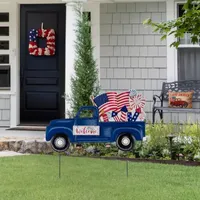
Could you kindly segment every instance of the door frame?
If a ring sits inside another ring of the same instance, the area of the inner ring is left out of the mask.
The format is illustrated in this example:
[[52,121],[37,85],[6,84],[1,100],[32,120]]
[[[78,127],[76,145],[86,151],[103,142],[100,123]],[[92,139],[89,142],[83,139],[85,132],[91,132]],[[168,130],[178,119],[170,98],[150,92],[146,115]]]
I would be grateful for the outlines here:
[[[64,95],[65,91],[65,68],[66,64],[65,57],[65,38],[66,34],[65,21],[66,12],[65,5],[63,4],[55,4],[55,6],[52,6],[52,4],[20,4],[20,22],[22,25],[19,30],[20,32],[20,38],[22,38],[20,41],[20,48],[23,48],[20,52],[20,81],[21,83],[23,81],[23,84],[20,83],[20,117],[20,124],[24,124],[24,120],[27,119],[29,124],[29,119],[25,117],[25,119],[21,114],[25,114],[26,117],[25,111],[34,113],[29,116],[34,115],[37,119],[38,115],[38,113],[35,109],[35,111],[30,111],[26,110],[25,105],[27,100],[26,100],[25,96],[26,86],[29,86],[24,82],[26,82],[24,78],[26,78],[24,74],[23,80],[22,81],[21,79],[24,73],[25,73],[25,68],[28,72],[28,69],[24,66],[26,66],[26,61],[25,61],[28,55],[26,55],[26,51],[24,50],[24,45],[25,45],[25,49],[28,44],[26,44],[26,39],[23,39],[25,33],[26,35],[27,21],[23,18],[30,12],[34,12],[49,13],[55,8],[56,13],[59,13],[57,24],[58,31],[60,31],[59,34],[62,38],[63,39],[57,38],[57,43],[59,44],[58,49],[62,51],[54,58],[55,60],[56,58],[56,68],[59,69],[58,76],[59,81],[59,85],[55,86],[59,88],[57,92],[59,92],[59,97],[57,93],[57,101],[59,105],[56,111],[57,112],[52,115],[52,117],[58,114],[57,118],[63,118],[65,115],[65,100],[61,97]],[[47,111],[41,111],[41,116],[43,112],[54,112],[50,109],[49,111],[47,108]],[[35,121],[34,124],[40,124],[39,122]],[[30,121],[30,124],[32,124],[32,121]],[[47,119],[46,122],[48,121]]]
[[10,94],[10,128],[14,128],[20,124],[20,72],[20,7],[23,3],[25,5],[28,4],[67,4],[61,0],[29,0],[31,1],[25,0],[14,0],[16,1],[9,4],[8,3],[9,8],[10,20],[10,55],[11,75],[11,90],[9,94]]

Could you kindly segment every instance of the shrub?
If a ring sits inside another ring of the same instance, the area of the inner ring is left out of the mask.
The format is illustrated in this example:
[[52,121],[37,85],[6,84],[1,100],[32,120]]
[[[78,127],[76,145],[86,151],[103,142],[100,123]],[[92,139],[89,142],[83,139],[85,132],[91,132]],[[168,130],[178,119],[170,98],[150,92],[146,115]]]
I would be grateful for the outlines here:
[[[83,144],[81,149],[75,149],[70,153],[73,155],[100,156],[109,157],[122,157],[152,159],[163,159],[168,160],[172,158],[173,159],[179,160],[200,161],[200,127],[198,123],[192,124],[185,124],[181,125],[179,124],[175,125],[171,123],[172,124],[164,124],[155,124],[154,126],[151,124],[147,125],[146,130],[146,138],[141,142],[137,141],[134,150],[131,152],[123,152],[118,150],[115,143],[108,145],[103,143],[89,144]],[[170,146],[169,135],[173,135],[172,146]],[[90,149],[94,148],[94,151],[87,151],[88,147]]]

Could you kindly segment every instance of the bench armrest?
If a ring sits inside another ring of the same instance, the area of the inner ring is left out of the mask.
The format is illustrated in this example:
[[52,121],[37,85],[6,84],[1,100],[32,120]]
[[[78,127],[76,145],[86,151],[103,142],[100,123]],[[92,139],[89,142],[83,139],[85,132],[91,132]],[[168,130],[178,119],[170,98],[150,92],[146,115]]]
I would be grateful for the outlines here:
[[153,106],[154,108],[157,101],[158,99],[161,107],[163,106],[163,98],[162,93],[159,97],[159,95],[153,95]]

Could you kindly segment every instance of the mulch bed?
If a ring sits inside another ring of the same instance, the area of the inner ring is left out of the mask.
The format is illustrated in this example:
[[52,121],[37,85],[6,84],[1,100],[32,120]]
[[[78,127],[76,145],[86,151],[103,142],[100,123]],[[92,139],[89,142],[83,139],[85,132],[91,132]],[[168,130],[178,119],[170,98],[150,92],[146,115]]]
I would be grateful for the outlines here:
[[147,159],[131,158],[114,157],[103,157],[87,156],[88,157],[84,156],[69,156],[72,157],[89,158],[96,159],[115,160],[125,161],[134,162],[141,162],[150,163],[167,164],[176,165],[193,166],[200,166],[200,162],[195,161],[191,161],[175,160],[159,160]]

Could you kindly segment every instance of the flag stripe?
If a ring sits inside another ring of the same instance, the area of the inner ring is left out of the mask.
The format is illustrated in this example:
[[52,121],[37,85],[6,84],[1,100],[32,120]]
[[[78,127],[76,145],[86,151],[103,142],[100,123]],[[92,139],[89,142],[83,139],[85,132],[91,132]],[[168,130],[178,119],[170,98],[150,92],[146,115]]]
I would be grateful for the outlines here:
[[104,114],[102,117],[104,122],[108,122],[109,120],[107,114]]
[[127,121],[127,114],[125,112],[121,112],[120,122],[121,121]]
[[120,111],[123,106],[125,106],[129,107],[129,96],[130,92],[123,92],[117,95],[117,97],[118,113]]

